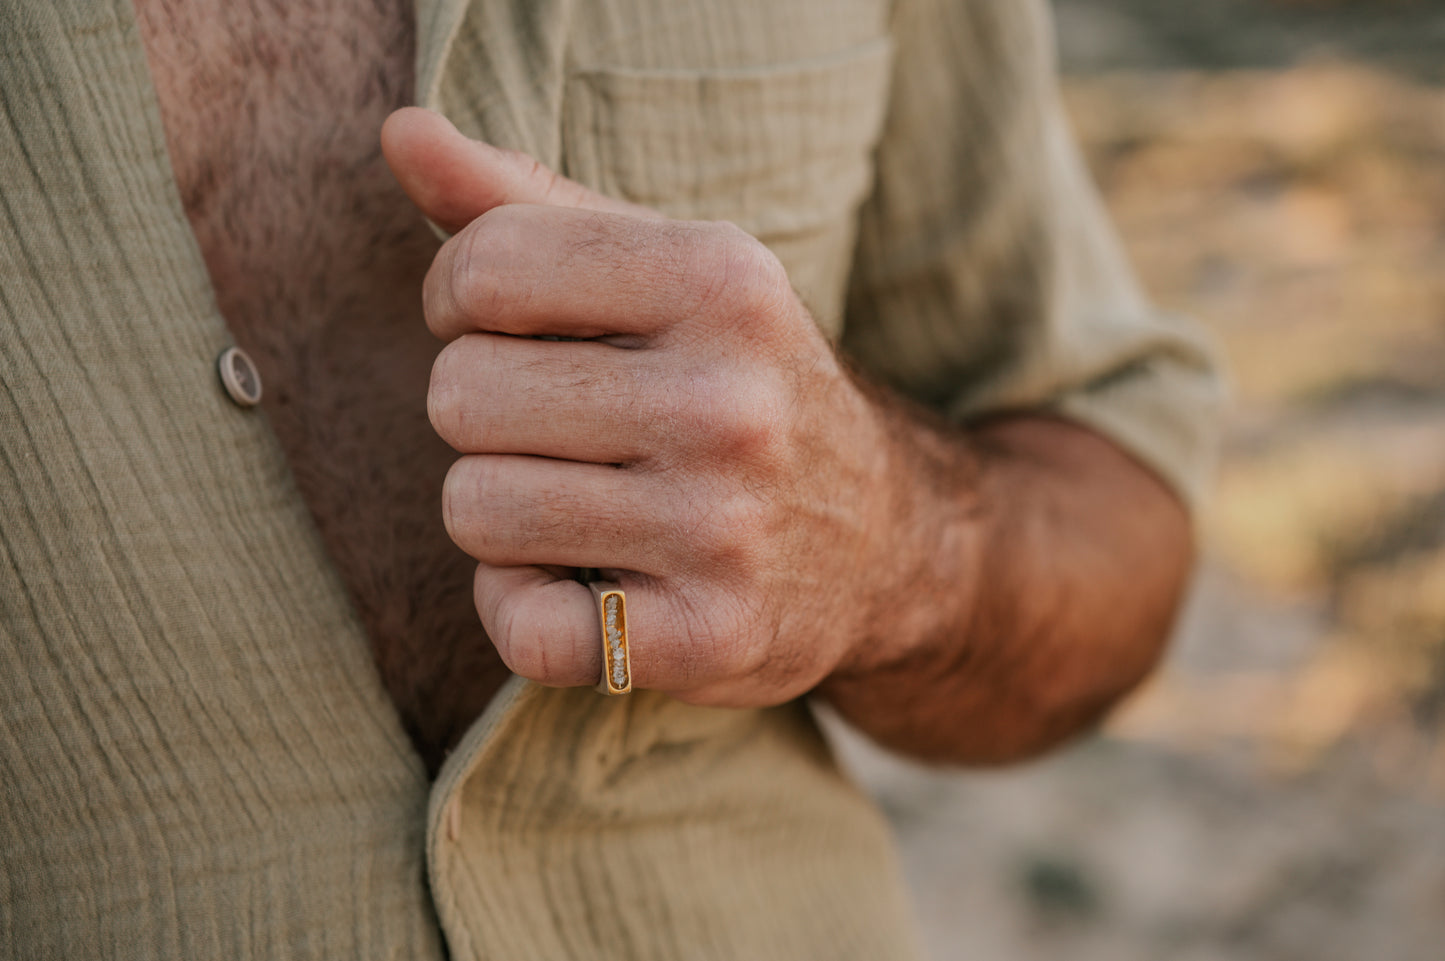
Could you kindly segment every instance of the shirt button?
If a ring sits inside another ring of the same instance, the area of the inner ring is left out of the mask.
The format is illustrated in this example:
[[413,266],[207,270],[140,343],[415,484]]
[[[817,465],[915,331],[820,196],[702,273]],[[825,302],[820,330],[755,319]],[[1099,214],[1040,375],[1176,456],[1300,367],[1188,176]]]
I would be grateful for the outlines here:
[[254,407],[262,398],[262,383],[258,372],[251,358],[241,348],[232,346],[223,351],[218,357],[217,366],[221,382],[228,396],[239,406],[245,408]]

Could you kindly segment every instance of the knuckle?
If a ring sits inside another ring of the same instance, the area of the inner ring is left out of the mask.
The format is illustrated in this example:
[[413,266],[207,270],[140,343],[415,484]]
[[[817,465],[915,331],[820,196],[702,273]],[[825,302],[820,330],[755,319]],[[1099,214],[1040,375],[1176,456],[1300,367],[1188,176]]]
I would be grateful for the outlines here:
[[727,424],[728,432],[724,438],[728,449],[736,459],[757,463],[769,461],[776,455],[785,432],[785,405],[775,392],[759,386],[748,392],[736,405],[734,415]]
[[780,265],[765,245],[730,222],[701,222],[679,225],[678,239],[682,249],[680,257],[682,269],[691,277],[696,289],[696,313],[703,315],[718,315],[721,320],[728,321],[750,313],[771,299],[771,287],[781,274],[784,287],[788,283]]
[[653,639],[649,645],[649,661],[666,665],[660,670],[670,678],[669,693],[693,690],[711,682],[718,672],[720,663],[715,645],[711,643],[710,610],[707,595],[711,592],[688,589],[668,592],[664,604],[652,612],[652,618],[647,625],[648,636]]
[[788,278],[780,262],[763,243],[733,224],[724,224],[722,254],[724,258],[724,274],[735,307],[739,312],[751,315],[765,314],[776,306],[783,295],[791,292]]
[[528,679],[546,684],[565,684],[574,682],[576,671],[566,654],[568,647],[564,642],[567,629],[564,616],[556,605],[518,602],[505,605],[503,632],[506,636],[505,649],[499,643],[498,653],[513,672]]
[[[806,652],[781,642],[780,627],[749,590],[735,588],[709,592],[704,605],[683,612],[690,629],[686,635],[687,668],[677,689],[668,693],[689,704],[741,707],[775,704],[794,696],[806,686],[800,680]],[[703,616],[689,617],[703,610]]]
[[473,601],[485,631],[490,641],[504,661],[508,662],[508,651],[511,645],[512,632],[515,622],[508,596],[499,592],[486,567],[479,566],[474,577],[473,588]]
[[442,295],[441,262],[440,256],[434,259],[423,279],[422,290],[422,300],[423,318],[430,332],[435,336],[442,337],[440,321]]
[[496,597],[490,612],[491,616],[484,625],[499,655],[511,670],[520,673],[519,667],[527,667],[531,656],[527,649],[527,640],[522,634],[522,628],[528,621],[520,615],[518,602],[515,595],[503,593]]
[[[767,534],[766,509],[758,497],[738,492],[732,496],[716,498],[692,527],[691,538],[700,557],[705,557],[713,570],[730,574],[747,570],[753,565],[756,552]],[[710,618],[709,625],[716,622]]]
[[483,506],[486,492],[487,470],[482,460],[475,457],[462,457],[455,462],[449,470],[443,483],[442,498],[444,523],[449,536],[458,546],[468,553],[477,556],[483,552],[484,544],[483,536],[489,525],[483,522],[487,513]]
[[732,640],[731,653],[734,679],[750,679],[755,684],[767,683],[774,678],[773,670],[780,651],[788,650],[791,646],[780,643],[778,625],[768,614],[765,605],[759,602],[757,591],[733,591],[727,601],[720,602],[722,623],[722,628]]
[[541,682],[547,680],[548,664],[545,649],[539,643],[534,631],[516,626],[517,618],[511,618],[511,626],[506,633],[508,639],[504,650],[499,646],[499,653],[509,669],[514,673],[530,680]]
[[478,335],[465,335],[442,348],[433,364],[427,394],[427,413],[432,427],[443,440],[459,451],[481,451],[484,439],[480,434],[485,426],[484,419],[478,415],[485,409],[476,402],[487,381],[473,377],[475,371],[495,370],[495,351],[489,338]]
[[675,416],[678,422],[676,434],[682,438],[702,442],[693,446],[711,446],[714,432],[720,428],[719,417],[729,410],[733,394],[733,383],[718,367],[707,365],[689,371],[681,383],[682,390],[673,394],[676,404]]
[[448,247],[435,257],[423,281],[422,297],[423,317],[428,328],[432,335],[444,341],[453,340],[459,327],[457,315],[459,306],[453,287],[454,280],[460,271],[457,262],[462,255],[465,232],[447,241]]
[[[724,703],[737,697],[739,685],[745,688],[753,685],[756,670],[767,662],[767,653],[758,634],[754,609],[741,594],[731,590],[708,590],[676,599],[667,620],[669,635],[677,640],[672,646],[673,671],[676,681],[668,693],[692,703]],[[713,701],[721,694],[726,701]]]
[[446,282],[447,300],[459,315],[471,318],[493,317],[501,307],[504,294],[502,260],[510,249],[516,232],[514,211],[504,205],[486,211],[449,242],[455,245]]
[[456,347],[457,341],[441,350],[433,364],[427,395],[427,411],[429,420],[433,428],[442,439],[454,447],[463,427],[464,415],[461,409],[459,394],[459,380],[456,369],[458,360]]
[[708,639],[705,649],[710,652],[711,668],[709,679],[715,682],[750,677],[765,660],[765,652],[756,637],[742,604],[725,598],[716,598],[710,613],[707,631]]
[[449,264],[449,269],[443,285],[442,307],[457,315],[466,316],[471,314],[479,296],[484,296],[487,279],[478,266],[486,262],[478,249],[483,243],[480,217],[449,242],[454,245]]
[[532,680],[541,681],[545,675],[547,664],[545,653],[539,644],[529,619],[519,614],[520,605],[504,601],[500,607],[498,616],[501,639],[497,643],[498,652],[509,669],[520,676]]
[[782,391],[767,378],[756,373],[739,372],[733,375],[700,378],[696,384],[691,427],[713,453],[729,465],[763,466],[777,457],[786,436],[788,402]]
[[455,501],[457,496],[456,487],[453,481],[454,467],[444,480],[442,491],[442,511],[444,526],[449,538],[460,547],[458,524]]

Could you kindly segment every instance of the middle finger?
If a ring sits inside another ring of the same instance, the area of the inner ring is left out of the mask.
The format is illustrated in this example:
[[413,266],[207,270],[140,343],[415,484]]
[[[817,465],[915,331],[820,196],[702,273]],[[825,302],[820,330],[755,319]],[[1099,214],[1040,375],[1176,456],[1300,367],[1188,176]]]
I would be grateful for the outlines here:
[[434,366],[427,400],[432,424],[442,438],[460,453],[522,454],[602,464],[629,464],[645,458],[658,431],[657,404],[652,400],[661,378],[645,355],[651,351],[622,348],[595,341],[558,342],[481,333],[462,336],[443,349]]

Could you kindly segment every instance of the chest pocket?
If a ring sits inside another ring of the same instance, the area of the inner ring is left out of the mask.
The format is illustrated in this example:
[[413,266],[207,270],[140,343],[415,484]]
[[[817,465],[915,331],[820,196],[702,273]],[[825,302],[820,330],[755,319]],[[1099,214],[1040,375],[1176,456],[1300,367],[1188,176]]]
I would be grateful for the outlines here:
[[562,118],[562,152],[566,174],[597,190],[644,204],[675,218],[731,221],[766,243],[787,267],[793,283],[824,329],[837,336],[855,237],[857,209],[873,184],[872,154],[881,130],[887,99],[891,43],[882,38],[823,59],[790,64],[707,71],[673,70],[587,69],[567,77]]

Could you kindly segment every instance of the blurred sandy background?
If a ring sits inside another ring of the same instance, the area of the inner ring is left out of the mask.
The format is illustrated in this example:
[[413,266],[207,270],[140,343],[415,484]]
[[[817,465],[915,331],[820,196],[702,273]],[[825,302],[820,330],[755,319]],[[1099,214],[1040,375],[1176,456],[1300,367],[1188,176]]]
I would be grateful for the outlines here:
[[1445,32],[1445,0],[1056,0],[1067,99],[1092,167],[1146,285],[1162,307],[1201,318],[1217,335],[1231,364],[1235,395],[1216,501],[1202,528],[1209,559],[1168,664],[1099,738],[1044,763],[1006,773],[941,774],[888,759],[849,738],[843,752],[895,821],[926,933],[939,961],[1445,960]]

